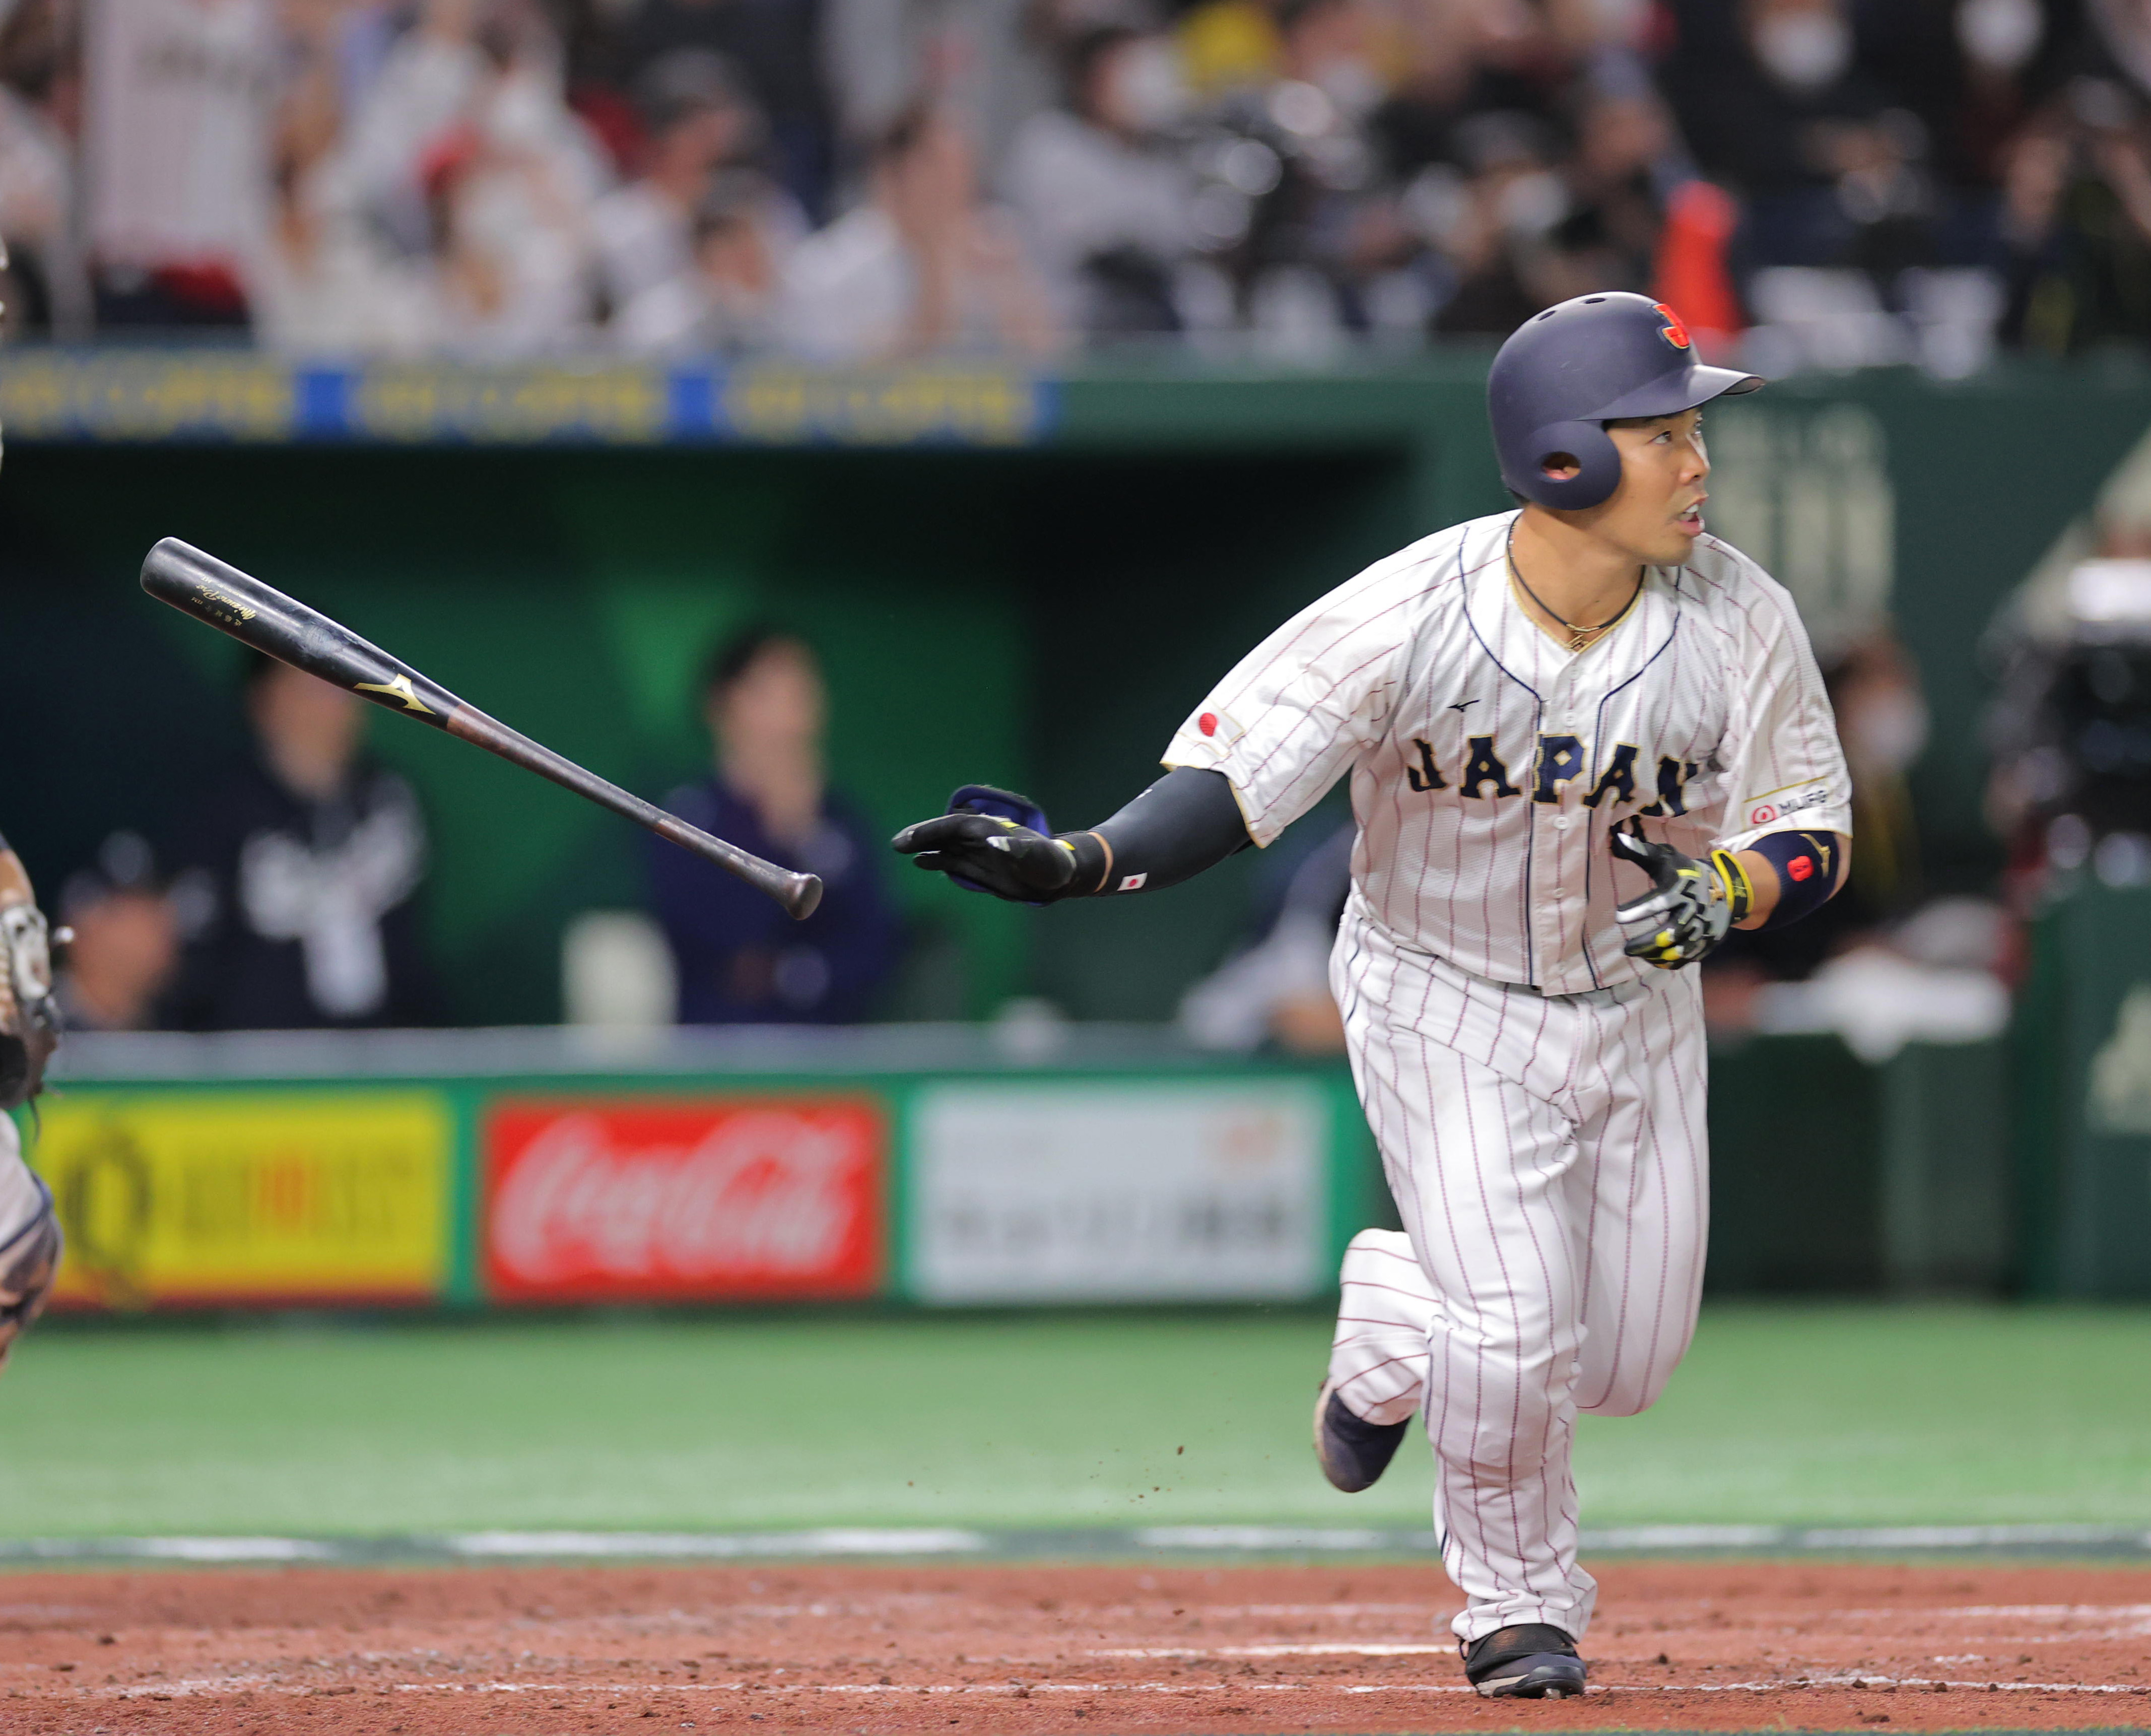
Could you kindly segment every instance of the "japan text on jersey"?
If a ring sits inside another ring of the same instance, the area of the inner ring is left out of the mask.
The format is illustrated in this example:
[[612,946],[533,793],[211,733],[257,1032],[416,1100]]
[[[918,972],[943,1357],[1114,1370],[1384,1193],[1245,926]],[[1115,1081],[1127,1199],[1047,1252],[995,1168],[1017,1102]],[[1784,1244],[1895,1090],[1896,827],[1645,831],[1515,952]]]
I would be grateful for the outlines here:
[[1569,652],[1527,618],[1511,591],[1505,552],[1514,513],[1452,527],[1378,564],[1303,611],[1243,659],[1180,728],[1165,763],[1217,769],[1232,782],[1257,843],[1267,845],[1347,773],[1361,836],[1354,858],[1354,900],[1399,939],[1490,979],[1571,994],[1637,977],[1649,968],[1624,956],[1614,906],[1645,888],[1640,873],[1611,861],[1605,838],[1614,824],[1640,815],[1646,831],[1696,855],[1789,828],[1850,833],[1850,787],[1819,673],[1789,595],[1737,549],[1705,536],[1683,567],[1649,569],[1636,605],[1617,627],[1582,652]]

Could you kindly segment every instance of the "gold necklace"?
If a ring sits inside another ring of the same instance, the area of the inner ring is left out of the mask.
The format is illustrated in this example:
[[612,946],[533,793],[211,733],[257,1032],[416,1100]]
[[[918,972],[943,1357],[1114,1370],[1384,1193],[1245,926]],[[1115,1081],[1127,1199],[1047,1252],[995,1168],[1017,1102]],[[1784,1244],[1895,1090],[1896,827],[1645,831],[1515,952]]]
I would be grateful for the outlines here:
[[1545,604],[1523,579],[1513,555],[1513,526],[1505,544],[1505,555],[1511,578],[1533,605],[1556,622],[1571,635],[1567,649],[1575,653],[1587,648],[1625,619],[1640,599],[1644,577],[1644,569],[1639,567],[1634,592],[1614,616],[1595,626],[1580,625],[1566,620]]

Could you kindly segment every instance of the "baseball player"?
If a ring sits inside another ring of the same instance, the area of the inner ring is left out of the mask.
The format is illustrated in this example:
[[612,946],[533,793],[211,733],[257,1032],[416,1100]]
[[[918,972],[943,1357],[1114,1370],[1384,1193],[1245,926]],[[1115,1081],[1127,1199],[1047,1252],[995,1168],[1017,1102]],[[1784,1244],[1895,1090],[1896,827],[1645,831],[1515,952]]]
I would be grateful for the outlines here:
[[1652,1403],[1689,1343],[1703,1273],[1707,1209],[1704,1035],[1695,964],[1733,927],[1790,923],[1826,900],[1845,873],[1850,792],[1821,680],[1790,597],[1749,559],[1704,531],[1703,404],[1764,382],[1699,362],[1678,316],[1639,295],[1606,293],[1564,301],[1521,326],[1492,363],[1488,403],[1502,476],[1519,508],[1424,538],[1314,602],[1255,649],[1193,711],[1166,750],[1167,775],[1101,826],[1057,837],[1025,798],[975,785],[958,792],[949,814],[905,828],[893,847],[965,883],[1025,903],[1156,891],[1282,831],[1348,775],[1358,828],[1350,892],[1330,965],[1355,1079],[1405,1230],[1357,1236],[1343,1262],[1341,1316],[1314,1422],[1319,1462],[1339,1489],[1363,1490],[1381,1475],[1416,1411],[1435,1455],[1435,1518],[1446,1569],[1467,1600],[1454,1624],[1468,1679],[1485,1696],[1579,1695],[1596,1584],[1580,1566],[1571,1450],[1576,1413],[1632,1415]]
[[17,1338],[36,1318],[58,1273],[63,1239],[48,1187],[23,1162],[18,1129],[5,1112],[28,1102],[42,1090],[44,1069],[56,1045],[58,1023],[53,998],[48,928],[24,866],[15,852],[0,839],[0,1366],[3,1366]]

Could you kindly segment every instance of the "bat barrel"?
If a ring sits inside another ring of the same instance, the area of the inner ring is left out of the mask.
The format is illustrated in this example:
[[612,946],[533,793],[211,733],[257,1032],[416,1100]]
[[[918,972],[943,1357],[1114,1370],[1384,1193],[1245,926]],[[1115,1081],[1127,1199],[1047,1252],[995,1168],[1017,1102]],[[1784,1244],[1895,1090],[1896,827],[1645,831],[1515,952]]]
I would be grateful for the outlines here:
[[455,696],[347,629],[265,583],[175,537],[158,542],[144,560],[139,580],[145,592],[261,652],[377,703],[444,729],[462,703]]

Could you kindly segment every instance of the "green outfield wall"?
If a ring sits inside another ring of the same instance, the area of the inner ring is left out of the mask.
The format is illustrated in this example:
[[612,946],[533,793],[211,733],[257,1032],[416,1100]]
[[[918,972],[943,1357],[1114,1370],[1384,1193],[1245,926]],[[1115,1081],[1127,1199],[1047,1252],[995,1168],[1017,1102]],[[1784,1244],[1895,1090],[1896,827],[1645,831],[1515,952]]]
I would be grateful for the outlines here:
[[2019,1086],[2012,1105],[2026,1287],[2034,1294],[2084,1298],[2151,1297],[2151,893],[2142,888],[2114,888],[2084,873],[2061,876],[2034,931],[2032,972],[2021,999],[2012,1070]]

